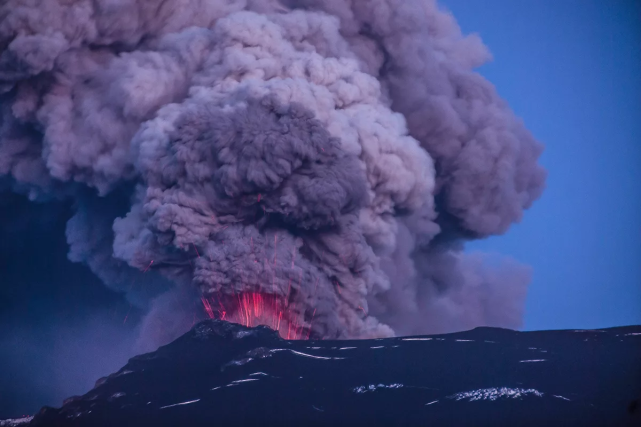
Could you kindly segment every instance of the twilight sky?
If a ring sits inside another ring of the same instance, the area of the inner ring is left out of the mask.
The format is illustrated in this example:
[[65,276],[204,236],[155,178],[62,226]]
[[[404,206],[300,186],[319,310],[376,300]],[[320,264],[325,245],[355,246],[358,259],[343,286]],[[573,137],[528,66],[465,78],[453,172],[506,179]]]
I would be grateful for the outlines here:
[[507,234],[471,244],[468,248],[509,254],[534,268],[534,279],[528,293],[525,329],[594,328],[641,323],[641,48],[641,1],[605,0],[441,0],[442,4],[453,13],[465,33],[478,32],[495,57],[478,71],[495,84],[500,93],[538,139],[547,146],[541,161],[549,172],[547,188],[543,196],[526,214],[522,223],[513,227]]

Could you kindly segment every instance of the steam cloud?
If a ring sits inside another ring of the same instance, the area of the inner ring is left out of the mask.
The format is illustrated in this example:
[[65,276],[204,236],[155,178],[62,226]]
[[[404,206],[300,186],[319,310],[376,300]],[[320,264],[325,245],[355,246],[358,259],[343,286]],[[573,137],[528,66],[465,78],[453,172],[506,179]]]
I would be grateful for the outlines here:
[[453,18],[430,0],[45,0],[7,0],[0,9],[0,184],[38,201],[54,198],[75,199],[76,213],[66,226],[71,260],[85,262],[110,288],[129,293],[130,300],[149,310],[142,335],[153,336],[154,322],[163,321],[170,336],[148,339],[165,342],[191,325],[191,315],[180,308],[197,290],[206,295],[232,295],[250,290],[289,300],[289,315],[319,338],[359,338],[446,331],[484,325],[518,327],[530,269],[515,263],[462,252],[464,240],[504,233],[542,193],[546,172],[536,163],[542,149],[486,81],[472,70],[490,58],[478,36],[463,36]]

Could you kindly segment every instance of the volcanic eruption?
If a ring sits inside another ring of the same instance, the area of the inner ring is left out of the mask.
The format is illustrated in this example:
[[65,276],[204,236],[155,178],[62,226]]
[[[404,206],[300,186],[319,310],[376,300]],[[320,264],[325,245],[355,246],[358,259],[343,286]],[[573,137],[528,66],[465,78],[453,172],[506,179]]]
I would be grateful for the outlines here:
[[0,7],[0,187],[26,195],[36,203],[54,198],[74,200],[75,213],[66,226],[70,260],[87,263],[109,288],[127,293],[129,300],[148,311],[141,329],[141,338],[156,345],[166,342],[188,329],[203,314],[248,325],[267,324],[287,338],[371,338],[413,333],[439,333],[482,325],[518,328],[530,269],[515,262],[464,252],[464,241],[504,233],[542,193],[546,172],[536,163],[542,148],[497,94],[493,86],[473,70],[491,57],[477,35],[463,36],[452,16],[428,0],[7,0]]

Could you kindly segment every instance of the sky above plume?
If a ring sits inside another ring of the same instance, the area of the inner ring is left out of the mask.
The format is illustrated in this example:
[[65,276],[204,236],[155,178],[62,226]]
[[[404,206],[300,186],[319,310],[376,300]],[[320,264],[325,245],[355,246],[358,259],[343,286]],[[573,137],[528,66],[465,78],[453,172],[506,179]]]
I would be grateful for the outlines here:
[[493,54],[495,60],[479,68],[479,72],[495,84],[497,89],[536,137],[547,146],[540,160],[549,173],[545,194],[506,235],[468,244],[470,248],[509,254],[533,267],[533,280],[529,288],[525,314],[525,329],[597,328],[641,323],[641,78],[641,3],[633,0],[604,1],[594,0],[489,0],[481,2],[462,0],[442,0],[442,4],[451,10],[464,32],[478,32]]
[[[289,319],[321,337],[366,337],[453,331],[480,325],[519,327],[530,329],[589,328],[641,323],[641,199],[638,195],[641,126],[639,33],[641,26],[633,2],[506,0],[444,0],[465,34],[478,33],[495,58],[479,70],[510,106],[504,105],[488,83],[470,71],[487,60],[487,52],[475,37],[461,38],[455,25],[426,1],[376,0],[399,13],[375,14],[360,1],[282,0],[292,8],[321,9],[334,17],[299,11],[288,13],[273,1],[250,0],[244,13],[240,1],[208,3],[202,13],[154,14],[144,8],[117,33],[108,8],[96,14],[65,15],[78,29],[64,36],[24,36],[0,62],[0,92],[8,90],[0,118],[8,142],[0,150],[0,198],[0,417],[21,414],[90,388],[95,379],[120,367],[135,348],[149,349],[178,335],[194,322],[191,290],[213,295],[256,290],[288,299]],[[42,205],[15,193],[60,198]],[[22,24],[17,18],[0,31],[0,40]],[[170,0],[166,8],[199,0]],[[541,159],[536,139],[546,145]],[[45,13],[47,25],[60,25]],[[204,28],[185,30],[192,22]]]

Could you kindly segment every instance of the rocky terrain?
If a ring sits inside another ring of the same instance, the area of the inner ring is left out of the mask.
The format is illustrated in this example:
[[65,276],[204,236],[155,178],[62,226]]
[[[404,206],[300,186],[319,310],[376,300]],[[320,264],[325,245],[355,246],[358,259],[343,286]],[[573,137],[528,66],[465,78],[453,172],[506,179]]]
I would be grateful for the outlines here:
[[119,371],[98,381],[94,389],[83,396],[69,398],[60,409],[45,407],[30,421],[29,426],[128,426],[301,425],[445,425],[594,426],[637,425],[639,414],[637,398],[641,395],[641,326],[621,327],[602,330],[579,330],[524,332],[493,328],[478,328],[464,332],[441,335],[353,341],[287,341],[266,327],[249,328],[217,320],[209,320],[198,324],[188,333],[154,352],[133,358]]

